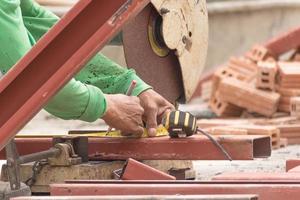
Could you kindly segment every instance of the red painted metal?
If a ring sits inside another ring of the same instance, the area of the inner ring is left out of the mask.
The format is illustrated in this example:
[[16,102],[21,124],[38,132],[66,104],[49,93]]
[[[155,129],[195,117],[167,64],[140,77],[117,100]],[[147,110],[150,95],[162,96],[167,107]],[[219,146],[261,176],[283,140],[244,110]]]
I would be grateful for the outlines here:
[[81,180],[75,179],[77,180],[65,180],[64,182],[67,184],[176,184],[227,184],[257,184],[300,184],[300,180],[299,179],[291,180],[222,180],[204,181],[184,180],[132,180]]
[[213,180],[217,180],[222,181],[226,180],[231,181],[250,181],[248,180],[255,181],[266,181],[271,180],[278,181],[287,180],[285,181],[296,180],[300,180],[300,173],[272,173],[258,172],[254,172],[252,173],[226,173],[213,177]]
[[138,195],[136,196],[128,195],[120,196],[45,196],[33,197],[35,196],[27,197],[23,197],[11,198],[11,200],[258,200],[258,197],[255,195],[154,195],[145,195]]
[[168,174],[160,171],[154,168],[142,163],[130,158],[127,161],[120,178],[123,180],[173,180],[177,179],[175,177]]
[[298,48],[300,45],[300,27],[297,27],[295,28],[269,40],[264,46],[276,57],[290,50]]
[[[131,158],[138,160],[218,160],[222,160],[226,159],[223,154],[219,149],[215,147],[211,141],[204,136],[197,135],[187,138],[173,139],[168,137],[146,138],[89,138],[89,154],[91,158],[95,160],[99,159],[114,160],[119,159],[124,160]],[[250,160],[254,158],[267,157],[271,155],[271,146],[270,137],[266,136],[243,135],[239,136],[231,136],[228,135],[224,136],[214,136],[224,147],[229,153],[234,160]],[[51,138],[16,138],[16,144],[19,151],[20,155],[24,155],[45,150],[51,146],[52,140]],[[6,158],[3,150],[0,154],[1,159]]]
[[77,195],[87,195],[85,194],[94,195],[173,195],[177,194],[184,195],[193,195],[226,194],[257,194],[260,200],[280,200],[285,199],[294,200],[299,199],[300,189],[300,183],[266,183],[253,183],[243,182],[237,183],[225,182],[221,183],[217,182],[197,182],[191,183],[178,181],[177,183],[173,182],[165,183],[156,182],[152,183],[143,182],[139,183],[110,183],[88,184],[54,184],[50,186],[51,195],[59,196],[62,195],[68,196]]
[[300,166],[300,159],[289,159],[291,160],[286,160],[286,171],[290,171],[289,170],[295,167]]
[[[112,138],[104,140],[91,140],[90,143],[92,144],[96,141],[97,145],[92,145],[88,148],[93,152],[98,152],[93,156],[100,159],[108,159],[108,160],[133,158],[139,160],[162,160],[166,159],[191,160],[222,160],[226,159],[221,151],[208,139],[204,136],[198,135],[194,135],[193,137],[174,139],[167,137],[132,139],[124,138],[120,139]],[[271,150],[269,144],[269,137],[261,136],[256,137],[248,135],[244,136],[238,136],[217,136],[215,137],[225,148],[234,160],[245,160],[252,159],[255,157],[263,157],[270,156]]]
[[1,112],[0,119],[0,149],[2,149],[7,143],[47,102],[53,95],[83,67],[85,63],[105,45],[122,27],[126,22],[137,15],[149,2],[149,0],[115,0],[111,1],[103,0],[81,0],[28,52],[0,81],[0,108]]

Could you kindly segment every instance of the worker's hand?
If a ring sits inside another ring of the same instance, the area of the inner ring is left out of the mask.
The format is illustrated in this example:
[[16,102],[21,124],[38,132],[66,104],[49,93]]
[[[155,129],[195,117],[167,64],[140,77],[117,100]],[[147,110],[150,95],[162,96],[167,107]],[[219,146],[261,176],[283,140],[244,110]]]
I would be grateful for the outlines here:
[[135,136],[141,136],[144,130],[143,127],[142,117],[144,113],[144,110],[140,103],[139,97],[128,96],[119,94],[114,95],[106,95],[107,105],[107,110],[102,119],[110,126],[117,129],[117,130],[121,130],[122,135],[126,135],[125,136],[133,134]]
[[140,102],[145,111],[143,117],[143,118],[146,123],[147,128],[149,136],[153,137],[154,135],[155,137],[156,133],[157,124],[160,123],[164,115],[174,109],[175,109],[173,105],[160,95],[158,93],[151,89],[150,89],[143,92],[139,95]]

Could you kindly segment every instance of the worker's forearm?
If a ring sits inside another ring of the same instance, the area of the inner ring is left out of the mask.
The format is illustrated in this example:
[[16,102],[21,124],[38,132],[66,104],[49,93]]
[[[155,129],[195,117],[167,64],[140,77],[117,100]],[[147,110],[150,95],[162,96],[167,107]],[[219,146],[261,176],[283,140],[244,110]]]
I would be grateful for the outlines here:
[[82,83],[73,79],[63,88],[60,92],[55,95],[45,108],[48,112],[54,115],[63,119],[79,119],[85,121],[92,122],[103,116],[106,110],[106,100],[102,91],[98,88],[94,86],[82,84]]
[[147,89],[152,88],[142,81],[136,74],[134,70],[129,70],[122,67],[101,54],[97,54],[76,76],[75,78],[85,83],[90,84],[102,89],[103,93],[112,94],[120,93],[125,94],[132,80],[137,80],[137,85],[133,91],[132,95],[137,96],[143,91]]

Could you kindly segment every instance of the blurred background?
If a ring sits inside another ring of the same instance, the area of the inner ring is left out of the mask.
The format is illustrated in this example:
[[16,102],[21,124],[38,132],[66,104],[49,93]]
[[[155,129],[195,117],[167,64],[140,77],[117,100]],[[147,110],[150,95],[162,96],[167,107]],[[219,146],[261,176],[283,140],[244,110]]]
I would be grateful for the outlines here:
[[[240,55],[256,43],[260,43],[275,35],[280,32],[283,32],[291,28],[299,25],[300,13],[300,0],[221,0],[208,0],[209,27],[209,42],[208,55],[204,74],[209,71],[221,65],[232,55]],[[68,121],[58,119],[50,115],[43,110],[20,132],[25,133],[35,133],[39,134],[46,133],[64,133],[69,130],[80,129],[97,130],[106,128],[105,124],[100,120],[94,123],[86,123],[72,120]],[[59,16],[63,16],[72,6],[78,0],[36,0],[42,5],[47,7]],[[115,46],[107,45],[101,52],[123,66],[126,66],[122,46]]]

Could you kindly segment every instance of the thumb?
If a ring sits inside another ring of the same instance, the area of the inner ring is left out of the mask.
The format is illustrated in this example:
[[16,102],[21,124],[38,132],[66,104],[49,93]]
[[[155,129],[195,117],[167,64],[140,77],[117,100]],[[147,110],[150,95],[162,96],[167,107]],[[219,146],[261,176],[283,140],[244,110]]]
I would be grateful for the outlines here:
[[152,137],[156,136],[157,122],[157,110],[152,110],[148,112],[146,124],[147,129],[148,133],[149,136]]

